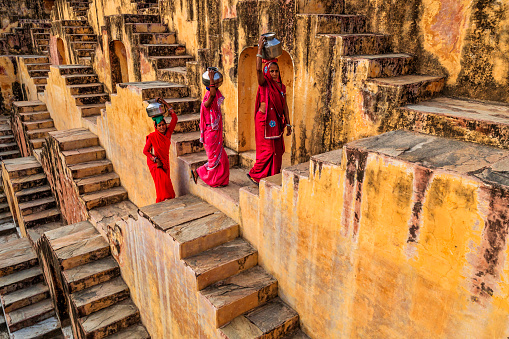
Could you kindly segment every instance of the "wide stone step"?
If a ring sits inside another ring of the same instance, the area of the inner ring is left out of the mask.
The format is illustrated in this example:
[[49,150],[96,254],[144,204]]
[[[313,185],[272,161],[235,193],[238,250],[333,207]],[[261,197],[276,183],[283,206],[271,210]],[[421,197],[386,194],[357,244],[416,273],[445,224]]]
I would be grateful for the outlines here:
[[21,190],[45,185],[47,182],[46,175],[43,173],[38,173],[36,174],[30,175],[22,177],[14,178],[11,179],[11,183],[13,191],[17,192]]
[[97,94],[85,94],[75,95],[71,96],[76,100],[76,105],[80,106],[83,105],[87,105],[105,103],[110,100],[109,99],[109,95],[106,93],[101,93]]
[[[60,22],[62,26],[79,26],[77,27],[84,26],[88,26],[87,21],[85,20],[62,20],[58,22]],[[79,3],[79,1],[69,1],[69,3],[72,7],[73,6],[77,3]]]
[[220,331],[224,338],[235,339],[275,338],[285,338],[299,329],[299,317],[297,312],[287,305],[279,298],[275,298],[267,303],[233,319],[230,323],[220,328]]
[[501,103],[500,104],[483,102],[473,100],[454,98],[441,97],[412,105],[405,106],[400,109],[402,113],[396,123],[399,128],[412,130],[424,133],[478,143],[506,149],[509,148],[509,105]]
[[[8,201],[7,200],[5,193],[4,193],[0,193],[0,203],[4,203]],[[1,187],[2,191],[3,192],[3,187],[2,188]]]
[[[34,70],[50,70],[51,63],[36,63],[32,64],[25,64],[27,68],[27,70],[31,71]],[[47,34],[48,39],[49,38],[49,34]]]
[[[174,133],[179,133],[192,132],[199,131],[199,127],[200,115],[199,113],[195,113],[191,114],[183,114],[178,117],[178,122],[175,128]],[[171,120],[169,116],[166,120],[168,124]]]
[[19,309],[39,302],[49,298],[49,288],[43,282],[35,284],[1,296],[3,308],[6,313],[9,313]]
[[156,15],[150,15],[130,14],[122,14],[122,18],[123,18],[125,23],[159,23],[162,21],[161,20],[160,16]]
[[176,44],[143,44],[139,46],[144,50],[145,50],[148,56],[158,56],[179,55],[185,55],[186,51],[186,47],[184,45]]
[[115,260],[112,256],[108,256],[103,259],[98,260],[67,270],[63,272],[63,277],[70,292],[73,293],[84,290],[110,280],[120,275],[120,268]]
[[3,136],[11,136],[13,134],[11,129],[9,125],[3,125],[5,126],[0,126],[0,135]]
[[86,205],[87,209],[91,209],[95,208],[109,205],[117,203],[127,199],[128,195],[126,190],[121,186],[117,187],[90,193],[87,193],[81,196]]
[[93,50],[97,46],[97,42],[93,41],[84,42],[82,41],[74,41],[76,42],[71,42],[71,46],[72,46],[74,50]]
[[169,28],[165,25],[158,23],[126,23],[125,26],[128,27],[132,27],[132,31],[135,33],[167,33]]
[[62,29],[66,34],[93,34],[94,32],[91,26],[63,26]]
[[20,270],[8,275],[0,277],[0,294],[4,294],[11,293],[15,291],[23,289],[37,283],[44,281],[43,274],[41,269],[38,265],[26,269]]
[[233,276],[218,282],[198,292],[204,297],[204,310],[209,318],[215,320],[216,327],[220,327],[229,322],[238,316],[276,297],[278,292],[278,285],[276,280],[259,266],[256,266]]
[[76,41],[74,42],[83,41],[97,41],[97,37],[93,34],[67,34],[67,35],[71,41]]
[[126,338],[139,339],[150,339],[150,336],[146,329],[143,325],[139,324],[135,324],[114,334],[107,337],[109,339],[122,339]]
[[96,338],[98,339],[117,332],[139,322],[140,318],[139,310],[133,302],[129,299],[120,302],[109,307],[93,313],[85,317],[79,319],[79,324],[82,332],[85,338]]
[[99,146],[92,146],[94,147],[89,147],[71,150],[61,152],[65,158],[67,165],[71,165],[104,159],[106,155],[103,147]]
[[102,160],[94,161],[82,163],[68,166],[71,172],[74,179],[78,179],[102,174],[109,173],[113,171],[113,166],[110,160],[106,159]]
[[47,111],[47,109],[46,104],[41,101],[37,100],[33,101],[17,101],[12,104],[17,108],[18,112],[23,113],[35,112],[40,111]]
[[176,36],[175,32],[171,32],[167,33],[140,33],[136,34],[138,37],[140,45],[141,44],[174,44],[176,41]]
[[18,201],[18,203],[22,203],[27,202],[34,200],[48,197],[52,196],[51,190],[49,185],[44,185],[42,186],[34,187],[26,189],[21,190],[15,193],[16,198]]
[[157,78],[162,81],[164,81],[182,84],[186,84],[187,76],[187,67],[173,67],[169,68],[159,68],[157,71]]
[[11,333],[19,330],[23,328],[31,326],[39,322],[51,317],[55,314],[53,305],[51,299],[47,299],[31,305],[30,305],[6,314],[6,321],[8,326]]
[[100,115],[102,109],[105,109],[106,105],[103,103],[100,104],[96,104],[82,105],[77,106],[81,113],[82,118],[83,117],[88,117],[93,116]]
[[[201,166],[208,162],[208,158],[206,152],[202,151],[203,152],[190,153],[180,156],[179,155],[179,160],[184,162],[190,169],[196,169]],[[230,167],[234,167],[239,165],[239,157],[238,153],[228,148],[224,148],[228,156],[229,162]]]
[[201,102],[199,99],[191,97],[179,97],[177,98],[165,98],[165,100],[173,109],[179,117],[180,121],[180,115],[183,115],[191,113],[199,113]]
[[172,150],[177,156],[181,156],[186,154],[204,151],[203,145],[200,141],[200,133],[198,130],[197,132],[181,133],[172,135]]
[[66,85],[89,84],[92,83],[98,83],[99,79],[97,75],[95,74],[71,74],[69,75],[63,75]]
[[4,160],[5,159],[12,159],[17,158],[21,156],[21,154],[19,150],[8,150],[10,151],[6,151],[0,152],[0,159]]
[[392,54],[372,55],[355,55],[343,57],[346,73],[357,77],[359,73],[366,77],[371,78],[396,77],[406,75],[415,72],[415,67],[414,56],[403,53],[396,53]]
[[74,129],[66,130],[54,132],[51,135],[58,143],[60,150],[64,151],[75,150],[85,148],[93,147],[99,145],[99,140],[97,135],[84,128],[78,128]]
[[57,67],[59,71],[62,76],[67,75],[94,75],[94,70],[91,66],[77,65],[61,65]]
[[97,235],[93,236],[90,236],[84,239],[74,242],[55,251],[62,269],[67,270],[98,260],[110,255],[110,250],[108,244],[101,235]]
[[26,128],[27,130],[31,130],[46,129],[54,127],[54,124],[53,119],[44,119],[46,120],[42,120],[25,122],[23,124]]
[[46,56],[29,56],[27,57],[20,57],[24,60],[25,64],[43,63],[47,63],[49,62],[49,58]]
[[8,173],[11,180],[15,178],[20,178],[43,173],[42,167],[35,157],[24,157],[24,158],[12,160],[4,161],[4,166]]
[[44,129],[39,129],[35,130],[27,131],[27,134],[30,140],[33,139],[38,139],[45,138],[49,135],[49,131],[50,132],[56,131],[56,128],[48,128]]
[[[392,97],[402,104],[409,103],[413,103],[431,98],[440,94],[445,84],[445,78],[441,77],[422,75],[406,75],[402,76],[385,78],[373,78],[366,80],[364,91],[366,97],[372,96],[375,98]],[[375,103],[378,101],[365,99],[365,104]]]
[[76,179],[75,182],[78,187],[80,194],[90,193],[115,187],[120,186],[120,177],[114,172],[109,172],[109,173],[93,176],[88,177],[80,179]]
[[10,135],[6,135],[0,136],[0,143],[10,143],[15,142],[14,136],[12,134]]
[[22,329],[11,334],[11,339],[35,339],[44,338],[63,339],[65,338],[60,327],[60,323],[58,319],[54,316],[38,322],[33,325]]
[[75,85],[68,86],[72,95],[80,95],[93,94],[97,94],[104,93],[104,88],[103,84],[99,83],[93,83],[89,84],[85,84]]
[[49,223],[54,222],[60,220],[60,211],[56,208],[51,208],[53,209],[48,209],[37,212],[24,216],[23,219],[26,228],[32,227]]
[[0,142],[0,152],[8,151],[17,150],[18,146],[17,147],[17,143],[5,143],[1,144]]
[[48,76],[38,76],[36,77],[31,77],[32,81],[33,79],[34,84],[38,85],[47,84],[47,82]]
[[30,77],[47,77],[48,75],[49,70],[33,70],[28,72]]
[[43,198],[26,202],[21,203],[20,202],[18,206],[21,211],[22,215],[25,216],[35,213],[40,212],[47,209],[51,209],[55,207],[56,207],[56,203],[55,199],[51,196],[49,197]]
[[42,148],[43,145],[46,140],[44,139],[46,138],[40,138],[38,139],[31,139],[30,138],[29,143],[33,149],[38,149]]
[[0,206],[0,213],[10,212],[9,204],[7,203],[1,203]]
[[351,34],[366,33],[366,17],[362,15],[336,14],[321,14],[317,15],[316,34]]
[[76,51],[75,49],[75,54],[79,57],[89,57],[95,54],[95,49],[77,49]]
[[391,36],[386,34],[370,33],[359,33],[357,34],[326,34],[325,36],[332,38],[337,39],[340,46],[339,48],[340,54],[344,56],[355,55],[383,54],[392,52]]
[[8,211],[6,212],[0,213],[0,223],[11,222],[13,221],[13,217],[10,211]]
[[50,113],[47,111],[37,111],[39,112],[21,113],[20,114],[21,120],[24,122],[35,121],[46,120],[51,118]]
[[10,235],[11,234],[15,234],[16,232],[16,225],[12,222],[5,222],[1,224],[0,225],[0,236]]
[[258,261],[258,252],[247,242],[240,237],[234,240],[223,244],[183,260],[194,273],[196,277],[196,284],[198,291],[216,282],[227,278],[257,265]]
[[129,298],[129,289],[121,277],[116,278],[108,281],[78,292],[72,294],[71,298],[73,305],[79,317],[83,317],[108,307],[122,300]]
[[181,67],[185,67],[187,62],[189,61],[193,61],[194,60],[193,56],[189,55],[171,55],[169,56],[152,56],[148,59],[154,60],[156,63],[157,68],[162,68]]

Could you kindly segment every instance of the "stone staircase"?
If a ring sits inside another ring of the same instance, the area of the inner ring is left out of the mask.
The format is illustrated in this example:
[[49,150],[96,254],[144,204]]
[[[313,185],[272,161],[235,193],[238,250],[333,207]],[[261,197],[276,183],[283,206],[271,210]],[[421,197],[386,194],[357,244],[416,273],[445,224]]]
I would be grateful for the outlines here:
[[85,221],[56,229],[45,233],[41,242],[49,262],[54,268],[58,280],[63,289],[67,305],[61,305],[68,309],[75,337],[80,338],[150,338],[149,334],[141,323],[139,310],[131,299],[129,289],[120,275],[120,268],[111,254],[109,245],[90,222]]
[[43,143],[49,132],[56,130],[54,123],[46,106],[47,105],[40,101],[19,101],[13,103],[14,110],[13,121],[13,127],[18,143],[21,147],[21,152],[23,156],[28,156],[33,155],[36,151],[41,149]]
[[307,338],[299,329],[299,318],[296,312],[278,298],[278,282],[258,264],[258,251],[239,236],[239,224],[214,207],[193,195],[186,195],[175,199],[141,208],[139,213],[172,238],[176,244],[176,256],[191,273],[194,278],[192,284],[198,294],[201,316],[206,318],[219,329],[221,336],[227,338],[298,338]]
[[0,298],[8,331],[11,339],[46,338],[64,338],[59,321],[56,316],[53,304],[50,296],[49,289],[44,279],[42,270],[39,265],[37,255],[33,249],[29,240],[25,238],[12,239],[2,244],[0,251]]
[[154,14],[159,14],[159,7],[158,0],[131,0],[131,4],[132,3],[136,5],[137,12],[140,14],[147,15]]
[[50,22],[40,22],[32,25],[30,29],[33,43],[35,51],[42,55],[49,56],[50,52],[49,47],[51,24]]
[[34,243],[39,239],[42,232],[62,225],[60,212],[56,204],[56,199],[52,196],[52,192],[45,174],[41,165],[35,157],[31,156],[16,159],[4,160],[2,164],[2,174],[3,180],[9,194],[7,195],[11,208],[15,211],[16,221],[22,235],[30,239]]
[[9,118],[5,116],[0,116],[0,159],[2,160],[7,159],[11,159],[19,157],[20,153],[14,138],[10,123]]
[[94,33],[93,28],[89,25],[87,20],[60,20],[53,23],[52,28],[52,35],[59,36],[67,41],[68,48],[69,64],[92,65],[93,61],[93,57],[95,54],[95,49],[97,45],[97,37]]
[[76,16],[77,17],[86,19],[88,14],[88,12],[90,5],[91,0],[66,0],[68,1],[72,11],[73,11]]

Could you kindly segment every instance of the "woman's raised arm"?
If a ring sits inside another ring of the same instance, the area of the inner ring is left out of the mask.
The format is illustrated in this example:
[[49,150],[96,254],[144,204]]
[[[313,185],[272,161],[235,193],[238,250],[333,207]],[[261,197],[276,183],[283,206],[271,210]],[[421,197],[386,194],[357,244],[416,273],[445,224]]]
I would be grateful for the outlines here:
[[258,83],[261,87],[262,86],[264,85],[266,81],[263,73],[262,64],[262,59],[261,55],[263,47],[265,41],[265,37],[261,36],[258,43],[258,51],[256,64],[257,70],[257,75]]

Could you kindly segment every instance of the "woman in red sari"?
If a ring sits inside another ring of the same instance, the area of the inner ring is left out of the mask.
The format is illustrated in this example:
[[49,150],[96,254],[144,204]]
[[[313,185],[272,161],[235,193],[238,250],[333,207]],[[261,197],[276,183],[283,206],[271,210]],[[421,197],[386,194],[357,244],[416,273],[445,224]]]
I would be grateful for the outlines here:
[[214,79],[215,71],[209,68],[208,72],[210,83],[201,105],[200,112],[200,140],[203,144],[207,155],[208,162],[196,170],[192,170],[192,176],[195,184],[199,176],[207,185],[213,187],[220,187],[228,185],[229,181],[229,160],[223,145],[223,126],[221,110],[221,105],[224,99],[219,89],[223,81],[222,77],[216,84]]
[[154,120],[156,130],[146,137],[146,143],[143,152],[147,157],[147,163],[154,181],[157,196],[156,203],[169,199],[175,198],[175,194],[170,176],[169,159],[169,150],[171,143],[171,136],[174,130],[178,120],[176,113],[171,108],[165,100],[161,98],[157,98],[157,102],[165,105],[167,110],[171,113],[171,121],[168,126],[163,116],[158,116],[151,118]]
[[292,127],[290,123],[287,103],[286,100],[286,88],[281,79],[277,59],[265,61],[265,64],[262,70],[262,49],[264,44],[265,38],[261,37],[258,44],[257,65],[258,89],[256,97],[255,112],[255,130],[256,152],[256,161],[248,176],[254,183],[258,184],[261,179],[270,176],[280,173],[282,164],[282,159],[285,149],[283,135],[286,126],[288,136],[291,135]]

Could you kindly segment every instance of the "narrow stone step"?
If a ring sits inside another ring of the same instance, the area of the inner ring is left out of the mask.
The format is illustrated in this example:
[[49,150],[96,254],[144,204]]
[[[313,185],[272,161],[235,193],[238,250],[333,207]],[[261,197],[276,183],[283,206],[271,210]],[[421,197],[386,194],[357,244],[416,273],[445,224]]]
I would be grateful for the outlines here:
[[99,77],[95,74],[71,74],[69,75],[63,75],[66,85],[86,84],[99,82]]
[[0,151],[9,151],[16,150],[18,146],[17,147],[17,143],[13,142],[15,143],[6,143],[0,144]]
[[95,260],[101,259],[109,255],[110,251],[108,243],[103,239],[101,235],[97,235],[77,242],[56,250],[57,257],[63,270],[68,270],[88,263]]
[[91,209],[108,205],[120,202],[127,199],[128,195],[126,190],[121,186],[112,188],[95,192],[87,193],[81,196],[86,205],[87,209]]
[[141,44],[172,44],[176,42],[176,33],[174,32],[171,32],[167,33],[137,33],[136,36],[138,36],[139,42]]
[[118,332],[107,337],[109,339],[122,339],[126,338],[139,339],[150,339],[150,336],[146,329],[143,325],[139,324],[136,324],[129,327]]
[[18,290],[22,289],[31,285],[39,283],[43,281],[43,274],[41,269],[38,265],[27,269],[21,270],[5,276],[0,277],[0,294],[4,294],[11,293]]
[[97,41],[97,39],[95,35],[93,34],[67,34],[68,38],[69,36],[70,41]]
[[3,186],[2,188],[2,193],[0,193],[0,203],[4,203],[8,201],[7,200],[5,193],[3,193]]
[[168,29],[169,28],[165,25],[158,23],[126,23],[125,26],[128,27],[132,27],[132,31],[135,33],[166,33]]
[[264,271],[260,266],[256,266],[234,276],[218,282],[200,291],[205,300],[205,311],[210,318],[215,320],[216,327],[220,327],[242,314],[252,309],[261,305],[277,296],[278,288],[277,280]]
[[10,212],[9,204],[7,203],[1,203],[0,206],[0,213]]
[[21,203],[18,206],[21,211],[22,215],[25,216],[35,213],[40,212],[47,209],[51,209],[55,207],[56,207],[56,202],[54,198],[55,197],[49,196],[51,197],[47,197],[39,199]]
[[99,104],[103,103],[103,104],[109,101],[109,95],[106,93],[100,93],[96,94],[83,94],[75,95],[71,96],[76,100],[76,105],[80,106],[85,105]]
[[83,317],[108,307],[122,300],[129,298],[129,289],[121,277],[116,278],[81,291],[75,293],[71,295],[71,299],[79,317]]
[[0,137],[0,143],[7,143],[14,142],[15,140],[13,135],[3,135],[1,136]]
[[47,109],[46,104],[41,101],[37,100],[33,101],[17,101],[12,104],[18,109],[18,112],[23,113],[42,111],[47,111]]
[[19,309],[39,302],[49,298],[49,287],[42,283],[38,283],[13,292],[8,294],[2,295],[2,304],[6,313],[9,313]]
[[139,322],[140,318],[139,310],[133,302],[129,299],[120,302],[109,307],[79,319],[80,326],[85,338],[102,338],[106,336],[117,332]]
[[276,338],[286,338],[286,336],[292,334],[299,329],[299,316],[292,308],[287,305],[279,298],[275,298],[265,304],[237,317],[225,326],[221,327],[220,331],[225,338],[234,339]]
[[[199,127],[200,115],[199,113],[195,113],[191,114],[183,114],[179,116],[178,117],[178,122],[175,128],[174,133],[182,133],[199,131]],[[165,118],[166,122],[167,121],[168,124],[171,120],[171,117]]]
[[67,75],[84,75],[88,74],[90,75],[94,75],[94,71],[92,67],[91,66],[77,65],[61,65],[59,66],[58,67],[59,71],[62,76]]
[[30,77],[34,78],[35,77],[47,77],[49,71],[47,70],[33,70],[28,72]]
[[4,160],[5,159],[10,159],[17,158],[21,156],[21,154],[19,150],[8,150],[10,151],[6,151],[0,152],[0,159]]
[[52,195],[51,190],[49,185],[42,185],[44,186],[34,187],[30,188],[21,190],[15,193],[15,195],[18,201],[18,203],[22,203],[33,200],[42,198],[49,197]]
[[344,74],[351,74],[357,77],[359,73],[366,77],[371,78],[397,77],[407,75],[415,72],[415,64],[413,55],[402,53],[395,53],[393,54],[371,55],[355,55],[343,57],[345,70]]
[[187,67],[173,67],[169,68],[165,68],[159,69],[157,71],[157,78],[162,81],[184,84],[186,83],[187,75]]
[[92,34],[94,33],[92,27],[88,26],[63,26],[62,29],[66,34]]
[[11,333],[30,326],[42,321],[51,317],[55,314],[53,306],[51,299],[47,299],[37,303],[27,306],[6,314],[6,321],[8,326]]
[[81,111],[81,116],[84,117],[88,117],[98,115],[100,115],[102,109],[105,109],[106,105],[103,103],[99,104],[97,104],[81,105],[77,106],[80,111]]
[[6,212],[0,213],[0,223],[11,222],[13,221],[13,219],[12,215],[10,211]]
[[47,83],[48,76],[40,76],[36,77],[31,77],[32,81],[33,79],[34,84],[40,85],[44,84],[48,84]]
[[93,176],[88,177],[80,179],[76,179],[75,182],[77,184],[80,195],[81,194],[89,193],[98,191],[108,189],[115,187],[120,186],[120,177],[114,172],[109,172],[109,173]]
[[113,171],[113,167],[111,161],[107,159],[102,160],[94,161],[89,162],[81,163],[69,166],[71,172],[74,179],[78,179],[93,176],[111,172]]
[[16,225],[12,222],[5,222],[1,224],[0,225],[0,236],[3,236],[16,233]]
[[46,120],[42,120],[25,122],[23,124],[26,128],[27,130],[31,130],[46,129],[54,127],[54,124],[53,119],[44,119]]
[[87,129],[81,128],[66,130],[52,133],[52,137],[58,142],[59,148],[63,151],[73,150],[90,147],[97,146],[99,145],[99,140],[97,135],[91,132]]
[[24,113],[20,113],[20,116],[23,122],[34,121],[46,120],[51,118],[50,115],[51,114],[47,111],[38,111],[36,112]]
[[100,146],[95,146],[91,147],[83,148],[72,150],[62,152],[65,158],[67,165],[71,165],[99,160],[103,160],[106,155],[104,148]]
[[49,131],[50,132],[56,131],[56,128],[48,128],[46,129],[42,129],[27,131],[27,134],[30,140],[32,139],[36,139],[45,138],[49,135]]
[[63,274],[64,279],[69,289],[70,293],[73,293],[84,290],[110,280],[120,275],[120,268],[115,260],[112,256],[108,256],[103,259],[98,260],[64,271]]
[[153,56],[149,57],[150,60],[154,60],[156,63],[157,68],[164,68],[181,67],[185,67],[187,62],[189,61],[193,61],[195,59],[190,55],[171,55],[169,56]]
[[[29,71],[34,70],[50,70],[51,63],[39,63],[27,64],[25,63],[26,66]],[[49,34],[43,33],[43,35],[49,38]],[[36,36],[41,34],[42,33],[34,33]]]
[[0,127],[0,135],[3,136],[12,136],[12,131],[9,125],[5,125]]
[[28,141],[33,149],[38,149],[42,148],[42,147],[45,142],[45,138],[41,138],[39,139],[32,139]]
[[[190,153],[180,156],[179,155],[179,160],[184,162],[190,169],[195,169],[203,165],[208,162],[208,158],[205,151],[201,151],[203,152]],[[234,167],[239,165],[240,158],[238,153],[228,148],[225,148],[226,154],[228,155],[229,163],[230,167]]]
[[[9,242],[8,245],[3,246],[4,250],[0,255],[0,276],[4,276],[9,275],[17,271],[24,270],[32,267],[37,265],[38,261],[36,254],[31,247],[28,239],[17,239],[20,241]],[[19,246],[13,246],[13,244],[19,244]],[[28,246],[26,245],[28,242]]]
[[201,290],[210,285],[216,282],[227,278],[257,265],[258,261],[258,252],[247,242],[240,237],[234,240],[223,244],[188,258],[184,259],[185,264],[195,273],[197,289]]
[[46,175],[43,173],[39,173],[35,174],[11,179],[11,183],[13,191],[16,192],[26,189],[45,185],[47,182]]
[[317,34],[349,34],[366,33],[366,17],[362,15],[340,14],[321,14],[317,16],[316,31]]
[[195,131],[197,132],[181,133],[172,135],[172,150],[176,156],[181,156],[186,154],[204,151],[203,145],[200,141],[200,131]]
[[[199,113],[201,102],[198,98],[188,97],[165,98],[165,100],[173,109],[176,113],[178,115],[193,113]],[[180,115],[179,118],[180,121]]]
[[92,83],[90,84],[85,84],[66,86],[69,88],[72,95],[76,95],[95,94],[104,93],[104,88],[103,84],[99,83]]
[[57,318],[53,316],[34,324],[33,326],[26,327],[11,334],[11,339],[36,339],[43,338],[64,339],[60,326],[60,323]]
[[325,35],[339,40],[340,47],[339,48],[340,54],[344,56],[355,55],[383,54],[392,52],[391,40],[391,36],[386,34],[370,33],[359,33],[357,34],[327,34]]
[[186,47],[184,45],[176,44],[141,44],[140,47],[147,52],[148,57],[155,56],[159,56],[180,55],[185,55],[186,51]]
[[49,223],[60,220],[60,213],[57,208],[49,209],[34,213],[28,215],[23,217],[23,220],[26,228],[44,224]]
[[28,237],[33,244],[36,244],[37,242],[42,236],[45,233],[61,227],[64,225],[64,221],[61,220],[39,225],[33,227],[26,230],[28,235]]
[[18,159],[4,161],[5,168],[9,174],[9,178],[11,179],[24,177],[42,173],[43,171],[41,164],[33,157],[26,157]]

